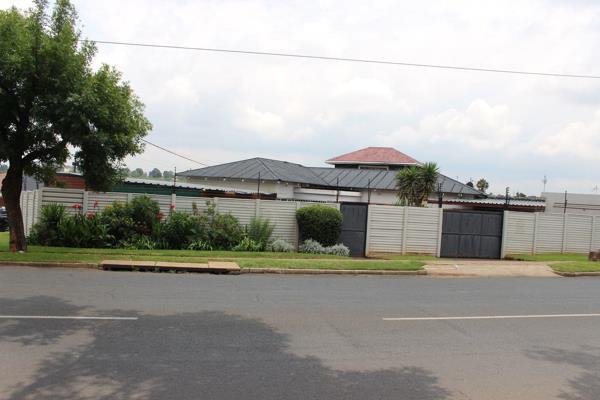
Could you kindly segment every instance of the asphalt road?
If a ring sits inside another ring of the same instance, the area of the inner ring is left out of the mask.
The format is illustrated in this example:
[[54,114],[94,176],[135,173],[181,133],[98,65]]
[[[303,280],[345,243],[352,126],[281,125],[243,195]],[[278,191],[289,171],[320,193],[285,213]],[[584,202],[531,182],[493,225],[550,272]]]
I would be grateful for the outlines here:
[[[0,399],[316,399],[600,399],[600,316],[588,315],[600,313],[600,278],[482,278],[286,276],[225,276],[164,274],[0,267]],[[467,317],[484,316],[488,319],[462,319],[384,320],[390,318]],[[51,319],[47,317],[76,317],[81,319]],[[80,317],[101,317],[110,319],[84,319]],[[496,318],[519,315],[527,318]]]

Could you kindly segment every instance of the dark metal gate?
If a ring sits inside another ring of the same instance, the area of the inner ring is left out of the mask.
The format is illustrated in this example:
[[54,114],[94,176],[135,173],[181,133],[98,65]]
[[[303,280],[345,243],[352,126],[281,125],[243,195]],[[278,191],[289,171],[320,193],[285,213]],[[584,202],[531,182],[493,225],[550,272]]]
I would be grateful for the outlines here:
[[441,257],[459,258],[478,258],[499,259],[501,255],[503,220],[503,212],[481,211],[448,211],[444,210],[443,217],[441,251],[440,253]]
[[341,242],[349,248],[351,256],[363,257],[365,255],[366,233],[368,209],[368,205],[359,203],[342,203],[340,209],[343,216],[343,220],[341,236]]

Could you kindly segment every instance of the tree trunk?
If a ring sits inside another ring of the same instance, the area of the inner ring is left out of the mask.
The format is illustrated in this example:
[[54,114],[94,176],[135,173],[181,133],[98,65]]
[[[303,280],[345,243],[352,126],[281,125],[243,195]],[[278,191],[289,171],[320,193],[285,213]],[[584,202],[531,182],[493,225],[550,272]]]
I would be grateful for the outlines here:
[[9,246],[11,252],[24,251],[28,250],[25,236],[25,232],[20,201],[23,177],[23,169],[11,163],[3,181],[1,191],[5,204],[7,213],[10,239]]

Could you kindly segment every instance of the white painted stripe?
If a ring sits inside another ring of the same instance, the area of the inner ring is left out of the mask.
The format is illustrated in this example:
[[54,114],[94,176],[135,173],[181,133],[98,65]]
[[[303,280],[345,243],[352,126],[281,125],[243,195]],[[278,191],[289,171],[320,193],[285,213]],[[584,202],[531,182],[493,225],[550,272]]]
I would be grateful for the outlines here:
[[529,315],[507,315],[485,316],[462,316],[440,317],[400,317],[402,318],[387,317],[381,318],[385,321],[424,321],[447,320],[474,320],[497,319],[515,319],[538,318],[560,318],[583,317],[600,317],[600,312],[595,314],[563,314]]
[[100,316],[37,316],[15,315],[0,315],[0,319],[44,319],[67,320],[138,320],[138,317],[122,317]]

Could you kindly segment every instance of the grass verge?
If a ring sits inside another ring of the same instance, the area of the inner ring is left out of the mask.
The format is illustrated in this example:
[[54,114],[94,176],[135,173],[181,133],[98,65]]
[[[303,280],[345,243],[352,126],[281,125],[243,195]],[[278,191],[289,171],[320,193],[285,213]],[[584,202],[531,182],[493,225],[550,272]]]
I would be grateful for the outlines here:
[[506,258],[515,260],[524,261],[555,262],[553,261],[560,262],[558,261],[578,262],[587,261],[587,254],[567,253],[548,253],[546,254],[529,255],[525,254],[515,254],[507,255]]
[[236,261],[240,267],[265,268],[326,269],[338,269],[401,270],[413,271],[422,269],[424,263],[420,261],[425,256],[394,256],[394,259],[350,259],[346,257],[297,253],[249,252],[217,251],[165,250],[94,249],[89,249],[34,246],[30,246],[27,252],[23,254],[16,254],[8,251],[8,233],[0,233],[0,261],[40,262],[97,263],[103,260],[110,259],[145,261],[161,261],[199,263],[205,263],[209,261]]
[[600,272],[600,262],[582,261],[577,261],[575,262],[560,262],[551,264],[551,266],[555,271],[562,272]]

